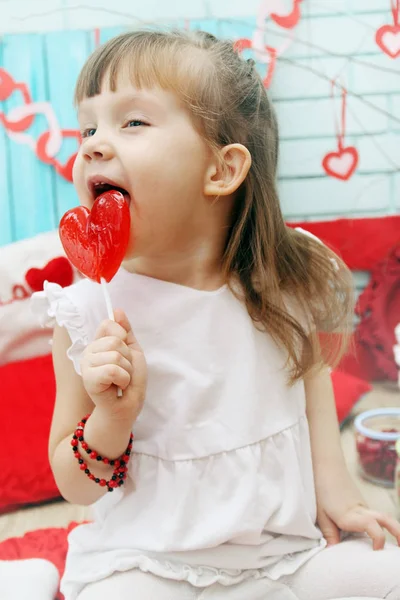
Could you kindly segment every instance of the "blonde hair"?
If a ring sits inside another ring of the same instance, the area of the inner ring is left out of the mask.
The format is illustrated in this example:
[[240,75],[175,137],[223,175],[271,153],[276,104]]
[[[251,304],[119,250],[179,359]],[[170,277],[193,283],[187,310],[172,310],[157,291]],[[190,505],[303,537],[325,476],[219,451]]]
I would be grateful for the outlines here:
[[[327,363],[333,366],[340,357],[351,325],[353,310],[352,277],[345,265],[333,252],[317,241],[286,226],[280,207],[276,184],[278,156],[278,127],[274,111],[253,60],[243,60],[234,49],[232,42],[218,39],[205,32],[167,32],[146,30],[126,33],[118,36],[96,50],[84,65],[76,86],[75,102],[99,94],[105,77],[114,91],[121,70],[126,69],[135,87],[146,88],[157,86],[174,92],[193,115],[195,124],[212,148],[216,150],[231,143],[241,143],[247,147],[252,157],[252,164],[246,180],[237,194],[232,224],[223,258],[224,271],[228,282],[239,280],[249,314],[258,327],[266,330],[287,353],[290,370],[289,381],[294,384],[315,366]],[[332,333],[340,330],[339,343],[328,343],[322,351],[316,332]],[[337,260],[337,269],[333,267],[332,258]]]

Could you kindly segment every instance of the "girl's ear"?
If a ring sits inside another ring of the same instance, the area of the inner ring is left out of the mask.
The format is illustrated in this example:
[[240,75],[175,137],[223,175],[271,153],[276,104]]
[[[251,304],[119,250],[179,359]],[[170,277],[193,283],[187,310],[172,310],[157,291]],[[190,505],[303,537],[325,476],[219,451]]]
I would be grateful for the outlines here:
[[244,145],[240,144],[233,144],[223,147],[217,154],[207,170],[204,189],[205,196],[227,196],[235,193],[244,181],[249,171],[252,161],[250,153]]

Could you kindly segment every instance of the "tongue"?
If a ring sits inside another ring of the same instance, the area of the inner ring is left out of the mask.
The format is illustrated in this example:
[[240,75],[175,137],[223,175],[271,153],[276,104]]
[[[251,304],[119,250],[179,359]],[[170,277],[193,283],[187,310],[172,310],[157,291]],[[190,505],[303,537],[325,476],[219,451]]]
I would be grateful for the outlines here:
[[125,189],[116,187],[114,188],[109,189],[111,190],[107,190],[113,192],[118,192],[122,194],[123,195],[125,199],[129,200],[130,199],[130,195],[129,194]]

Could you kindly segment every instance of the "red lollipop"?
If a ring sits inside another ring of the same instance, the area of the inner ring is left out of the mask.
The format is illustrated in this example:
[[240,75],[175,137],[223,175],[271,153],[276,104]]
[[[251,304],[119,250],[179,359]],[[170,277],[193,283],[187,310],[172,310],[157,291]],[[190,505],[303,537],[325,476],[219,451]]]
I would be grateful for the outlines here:
[[60,221],[59,232],[62,244],[67,255],[76,268],[89,278],[99,283],[104,279],[107,283],[112,279],[118,270],[124,258],[129,243],[130,233],[130,214],[129,207],[121,192],[114,190],[109,190],[98,197],[94,203],[91,211],[85,207],[80,206],[67,211]]
[[[106,284],[112,279],[118,270],[125,255],[129,243],[130,233],[130,214],[129,207],[121,192],[114,190],[109,190],[98,197],[94,203],[91,211],[85,207],[80,206],[70,210],[62,217],[59,228],[59,235],[66,254],[75,267],[90,279],[102,284],[103,291],[109,319],[114,320],[114,315]],[[122,397],[122,390],[118,388],[117,393],[118,397]]]

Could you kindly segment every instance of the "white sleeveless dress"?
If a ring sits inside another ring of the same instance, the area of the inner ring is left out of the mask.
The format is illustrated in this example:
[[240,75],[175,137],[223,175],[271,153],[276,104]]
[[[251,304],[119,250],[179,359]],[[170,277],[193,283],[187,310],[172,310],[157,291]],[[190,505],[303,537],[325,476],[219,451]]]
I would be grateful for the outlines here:
[[[257,330],[243,305],[226,286],[214,292],[202,291],[130,273],[121,268],[109,286],[113,306],[125,311],[147,358],[149,373],[148,389],[144,408],[133,428],[135,442],[126,485],[94,503],[94,522],[77,527],[70,535],[66,569],[61,588],[67,600],[74,600],[86,584],[105,578],[114,572],[137,568],[162,577],[188,581],[199,588],[218,582],[229,586],[250,577],[268,577],[274,580],[292,573],[327,544],[316,524],[316,503],[308,425],[305,412],[305,396],[303,382],[287,387],[284,355],[268,335]],[[79,374],[79,359],[84,348],[94,337],[99,324],[107,315],[100,286],[87,279],[66,289],[50,283],[33,298],[33,307],[44,323],[65,326],[73,343],[68,353]]]

